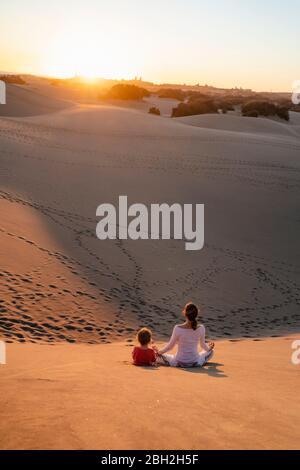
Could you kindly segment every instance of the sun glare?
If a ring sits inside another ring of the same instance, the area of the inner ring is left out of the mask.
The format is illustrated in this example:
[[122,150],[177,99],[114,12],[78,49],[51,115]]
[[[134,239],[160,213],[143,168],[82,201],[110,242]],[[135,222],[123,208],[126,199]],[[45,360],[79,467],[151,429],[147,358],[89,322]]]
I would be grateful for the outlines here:
[[[99,31],[75,31],[70,32],[65,30],[52,41],[45,56],[44,71],[47,75],[63,78],[68,78],[76,76],[80,76],[83,80],[89,83],[93,82],[97,77],[110,78],[130,78],[139,73],[139,67],[134,59],[128,55],[124,57],[124,42],[121,47],[120,38],[108,39]],[[128,43],[127,51],[131,49]]]
[[67,34],[57,38],[56,41],[51,44],[50,52],[47,56],[47,62],[48,73],[63,78],[78,75],[89,78],[94,78],[97,74],[97,58],[95,55],[95,43],[91,35],[77,35],[75,34],[71,35]]

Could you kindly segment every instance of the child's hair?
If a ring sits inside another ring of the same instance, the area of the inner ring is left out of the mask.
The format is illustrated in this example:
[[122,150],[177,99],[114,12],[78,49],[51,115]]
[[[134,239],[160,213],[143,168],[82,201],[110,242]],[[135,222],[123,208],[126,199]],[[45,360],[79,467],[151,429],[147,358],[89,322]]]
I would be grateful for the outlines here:
[[197,322],[198,313],[198,309],[196,305],[190,302],[185,305],[183,312],[186,317],[190,322],[193,330],[196,330],[197,328],[198,323]]
[[137,336],[138,342],[143,346],[144,346],[148,345],[151,341],[152,337],[152,333],[150,329],[146,328],[143,328],[139,330]]

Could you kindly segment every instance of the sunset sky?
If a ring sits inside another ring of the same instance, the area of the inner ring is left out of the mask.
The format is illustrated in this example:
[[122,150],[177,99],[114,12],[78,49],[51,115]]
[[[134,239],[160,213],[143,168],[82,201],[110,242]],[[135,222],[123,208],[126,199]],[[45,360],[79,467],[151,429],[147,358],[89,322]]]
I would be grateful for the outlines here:
[[299,26],[300,0],[247,0],[216,0],[211,2],[200,0],[87,0],[53,0],[49,1],[31,0],[11,0],[1,4],[0,58],[0,71],[40,74],[66,77],[78,74],[90,77],[98,76],[108,78],[130,78],[140,76],[149,81],[193,84],[199,82],[223,87],[239,86],[261,90],[289,91],[294,80],[300,79],[300,30]]

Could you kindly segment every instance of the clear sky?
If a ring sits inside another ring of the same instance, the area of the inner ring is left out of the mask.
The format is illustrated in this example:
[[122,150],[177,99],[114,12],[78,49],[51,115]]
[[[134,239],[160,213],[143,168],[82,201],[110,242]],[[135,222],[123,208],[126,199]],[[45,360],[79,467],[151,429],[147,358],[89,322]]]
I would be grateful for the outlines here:
[[239,86],[261,90],[289,91],[293,81],[300,79],[300,0],[151,0],[8,0],[1,3],[0,50],[0,70],[7,71],[59,76],[71,76],[77,74],[110,78],[130,78],[141,75],[143,79],[158,82],[210,84],[223,87]]

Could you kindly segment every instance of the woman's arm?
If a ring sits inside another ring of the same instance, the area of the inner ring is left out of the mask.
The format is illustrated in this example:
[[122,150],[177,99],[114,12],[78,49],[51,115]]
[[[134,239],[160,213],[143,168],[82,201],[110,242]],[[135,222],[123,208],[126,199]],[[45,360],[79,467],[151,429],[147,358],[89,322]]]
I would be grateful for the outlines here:
[[205,328],[202,324],[200,334],[200,343],[202,350],[209,352],[212,348],[211,349],[210,345],[205,342]]
[[177,327],[175,326],[173,330],[173,332],[170,340],[165,347],[160,350],[159,349],[159,354],[163,354],[171,350],[176,344],[178,340]]

